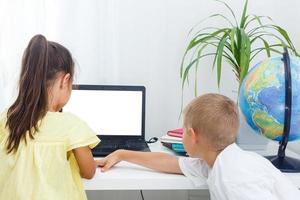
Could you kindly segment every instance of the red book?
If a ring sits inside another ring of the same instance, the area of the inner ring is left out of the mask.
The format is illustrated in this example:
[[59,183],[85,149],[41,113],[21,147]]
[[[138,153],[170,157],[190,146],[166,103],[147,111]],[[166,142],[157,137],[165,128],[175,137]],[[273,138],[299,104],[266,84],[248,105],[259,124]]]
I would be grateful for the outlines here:
[[167,133],[167,135],[171,136],[176,137],[182,138],[183,132],[183,128],[177,128],[179,129],[169,130]]

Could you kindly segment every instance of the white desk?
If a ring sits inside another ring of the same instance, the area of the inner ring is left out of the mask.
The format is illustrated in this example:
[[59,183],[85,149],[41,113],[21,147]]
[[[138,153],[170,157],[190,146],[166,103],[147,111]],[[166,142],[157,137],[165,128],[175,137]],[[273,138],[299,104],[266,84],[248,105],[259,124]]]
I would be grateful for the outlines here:
[[[136,165],[129,163],[123,161],[118,164],[107,172],[102,173],[98,167],[96,174],[93,179],[89,180],[84,180],[84,185],[86,190],[188,190],[203,189],[207,189],[207,185],[205,184],[199,188],[196,188],[187,178],[182,175],[168,174],[158,172]],[[270,142],[266,150],[262,152],[257,152],[263,155],[276,155],[278,146],[276,143]],[[149,145],[152,152],[166,152],[172,154],[170,150],[163,146],[159,142]],[[286,174],[300,189],[300,173]],[[299,155],[291,151],[287,150],[286,153],[288,156],[300,158]]]

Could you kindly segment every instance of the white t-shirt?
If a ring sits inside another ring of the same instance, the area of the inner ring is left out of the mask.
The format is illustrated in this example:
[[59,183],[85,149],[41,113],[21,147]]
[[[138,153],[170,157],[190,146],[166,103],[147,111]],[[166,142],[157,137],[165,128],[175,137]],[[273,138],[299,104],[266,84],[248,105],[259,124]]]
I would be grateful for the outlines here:
[[207,183],[210,192],[211,200],[300,200],[300,192],[294,184],[265,158],[253,152],[244,151],[235,144],[231,144],[222,151],[218,156],[212,168],[207,165],[205,161],[198,158],[187,158],[183,157],[179,158],[179,164],[183,174],[192,180],[196,187]]

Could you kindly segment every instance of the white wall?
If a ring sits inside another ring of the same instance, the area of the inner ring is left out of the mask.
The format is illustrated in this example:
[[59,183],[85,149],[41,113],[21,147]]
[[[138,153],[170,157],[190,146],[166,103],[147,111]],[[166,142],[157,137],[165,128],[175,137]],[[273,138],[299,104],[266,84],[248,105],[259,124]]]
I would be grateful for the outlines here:
[[[16,79],[22,53],[31,36],[36,33],[43,33],[51,40],[60,42],[69,48],[78,62],[79,72],[76,79],[77,83],[96,84],[126,84],[133,85],[138,84],[145,85],[147,89],[146,126],[146,137],[159,136],[163,134],[169,129],[182,126],[178,120],[181,104],[181,82],[179,76],[179,68],[182,56],[187,43],[186,37],[189,29],[199,21],[214,12],[224,12],[223,7],[213,1],[205,0],[95,0],[78,1],[70,0],[60,1],[34,0],[28,1],[20,0],[14,1],[0,0],[0,84],[0,109],[8,105],[11,93],[15,88]],[[279,0],[267,0],[259,1],[249,0],[249,12],[259,15],[270,15],[276,23],[287,29],[296,46],[300,49],[300,30],[298,26],[300,15],[299,9],[300,2],[296,0],[283,1]],[[212,59],[207,59],[202,64],[199,73],[199,87],[200,93],[211,92],[218,92],[215,73],[211,71]],[[232,90],[236,89],[236,83],[229,67],[225,65],[220,92],[236,99],[236,95]],[[229,0],[227,1],[236,10],[239,16],[242,11],[242,2],[238,0]],[[193,96],[193,87],[192,85],[184,92],[185,102],[189,101]],[[215,26],[220,25],[224,22],[216,22]]]

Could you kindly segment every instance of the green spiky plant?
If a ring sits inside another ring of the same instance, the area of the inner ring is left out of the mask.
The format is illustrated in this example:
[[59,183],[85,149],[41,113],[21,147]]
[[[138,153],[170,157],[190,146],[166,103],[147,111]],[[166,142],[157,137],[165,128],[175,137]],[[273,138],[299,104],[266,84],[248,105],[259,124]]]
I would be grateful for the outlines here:
[[[224,60],[228,62],[232,69],[240,86],[248,72],[251,61],[260,53],[264,51],[269,58],[272,53],[281,53],[284,46],[291,50],[294,54],[299,56],[286,30],[279,26],[275,25],[270,17],[266,16],[249,15],[247,12],[248,0],[245,1],[239,24],[234,13],[230,6],[221,0],[214,0],[224,5],[229,12],[233,20],[221,14],[214,14],[205,19],[219,19],[219,18],[228,22],[229,26],[220,28],[216,27],[207,27],[197,31],[189,42],[183,57],[180,71],[180,75],[182,80],[182,89],[184,89],[185,84],[189,81],[188,77],[191,69],[195,67],[195,96],[197,96],[197,74],[201,59],[209,56],[213,56],[212,69],[217,68],[217,85],[220,87],[222,65]],[[195,27],[190,31],[189,35],[194,32]],[[271,44],[270,45],[270,40],[277,41]],[[268,23],[263,23],[264,19],[268,21]],[[207,52],[207,50],[212,50],[212,52]]]

